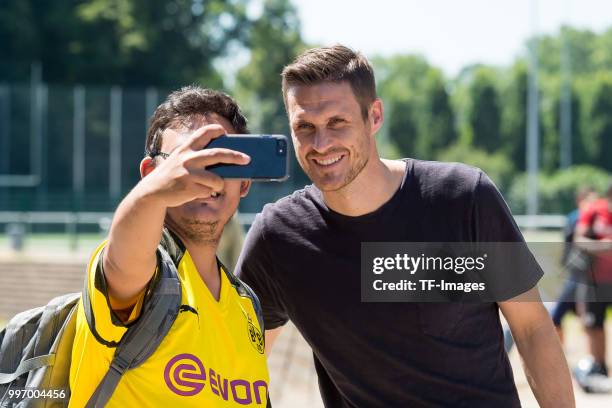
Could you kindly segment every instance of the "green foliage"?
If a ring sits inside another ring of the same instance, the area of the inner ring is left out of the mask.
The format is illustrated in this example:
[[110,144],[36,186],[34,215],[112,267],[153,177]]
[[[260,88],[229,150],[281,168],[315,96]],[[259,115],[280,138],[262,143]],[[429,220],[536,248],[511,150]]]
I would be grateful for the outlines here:
[[282,96],[280,74],[284,66],[293,60],[297,54],[305,48],[305,44],[301,41],[299,21],[295,7],[286,0],[265,0],[262,15],[253,25],[248,45],[250,49],[250,61],[238,72],[236,80],[236,94],[244,103],[245,110],[249,116],[251,129],[260,132],[288,134],[289,130]]
[[395,55],[387,58],[377,57],[372,60],[377,80],[379,93],[387,98],[403,100],[412,97],[417,97],[416,91],[420,90],[424,78],[431,67],[423,57],[418,55]]
[[450,100],[446,87],[445,80],[441,72],[435,69],[430,69],[425,79],[423,93],[425,114],[420,127],[422,132],[419,136],[419,150],[427,157],[431,157],[442,149],[455,142],[457,138],[457,134],[455,130],[455,119]]
[[[560,164],[561,136],[561,91],[562,85],[559,76],[552,76],[544,78],[543,91],[541,95],[542,147],[542,164],[541,168],[546,172],[551,172],[559,168]],[[576,164],[592,162],[592,159],[585,148],[584,135],[580,126],[581,120],[583,102],[580,98],[578,89],[575,84],[570,90],[571,118],[571,146],[572,162]]]
[[503,102],[503,107],[501,127],[502,140],[501,142],[502,150],[510,159],[517,170],[526,170],[526,134],[527,124],[526,105],[528,85],[528,68],[525,61],[519,59],[510,69],[507,80],[505,81],[501,95]]
[[590,31],[586,30],[580,30],[568,27],[563,27],[558,34],[542,36],[538,40],[538,59],[541,72],[545,75],[554,75],[559,73],[561,69],[561,51],[565,46],[571,61],[573,73],[579,75],[587,74],[599,69],[598,64],[594,60],[594,55],[598,47],[597,40],[597,35]]
[[417,136],[418,132],[415,117],[416,116],[414,103],[409,100],[399,100],[391,102],[386,126],[388,130],[388,138],[394,143],[401,155],[406,156],[413,156],[420,157],[416,148]]
[[[538,177],[539,201],[539,213],[545,213],[566,214],[575,208],[575,193],[579,188],[590,186],[600,193],[604,193],[611,176],[611,174],[600,168],[587,165],[577,165],[550,174],[540,173]],[[508,200],[513,212],[517,214],[526,214],[526,205],[527,177],[524,172],[515,177],[507,196]]]
[[[306,46],[301,39],[299,19],[295,7],[287,0],[265,0],[261,17],[254,22],[248,44],[250,51],[250,60],[237,74],[236,81],[235,94],[249,119],[249,127],[251,132],[260,133],[274,133],[291,135],[284,106],[281,85],[281,79],[280,75],[284,66],[291,62]],[[290,161],[291,179],[298,185],[303,185],[309,182],[292,153]]]
[[[261,0],[262,14],[258,18],[248,17],[246,7],[257,0],[81,0],[48,1],[22,0],[4,2],[0,8],[0,82],[28,84],[32,62],[39,62],[43,72],[43,80],[50,84],[94,84],[105,89],[111,84],[140,88],[151,85],[165,90],[195,82],[211,88],[224,88],[228,75],[220,72],[218,60],[248,50],[248,63],[238,69],[231,91],[249,118],[250,131],[290,134],[281,92],[280,74],[284,66],[307,47],[301,39],[298,14],[290,0]],[[415,54],[372,58],[380,95],[385,105],[385,122],[378,136],[378,148],[382,155],[393,158],[402,156],[464,162],[484,169],[500,187],[511,192],[511,201],[519,213],[525,211],[525,176],[515,174],[525,170],[526,149],[528,69],[524,56],[519,56],[509,67],[493,68],[477,64],[465,67],[457,77],[449,80],[423,57]],[[574,164],[590,164],[612,172],[612,28],[602,33],[565,27],[558,33],[531,38],[526,45],[536,40],[539,64],[541,212],[565,212],[573,206],[573,190],[585,182],[601,183],[608,176],[595,167],[575,166],[564,172],[557,172],[560,162],[561,54],[566,52],[571,62],[572,158]],[[100,136],[91,136],[91,142],[106,146],[108,102],[88,110],[88,132]],[[27,115],[19,117],[29,106],[29,93],[24,87],[22,95],[12,97],[16,119],[11,132],[28,134]],[[70,104],[61,103],[51,106],[51,117],[57,118]],[[14,159],[10,170],[28,171],[28,161]],[[15,150],[29,151],[24,138],[12,142]],[[69,134],[70,121],[61,121],[62,134]],[[52,91],[50,100],[72,100],[68,94],[59,99]],[[307,182],[303,174],[294,174],[292,179]]]
[[592,83],[592,90],[589,96],[590,102],[584,122],[584,126],[586,137],[592,141],[592,153],[593,163],[609,171],[612,171],[612,72],[604,72],[595,76]]
[[507,156],[499,152],[491,154],[481,149],[476,149],[470,146],[460,144],[456,144],[441,152],[436,159],[441,161],[450,162],[459,162],[468,164],[482,169],[494,182],[500,190],[504,191],[508,186],[511,181],[514,171],[512,163]]
[[42,64],[44,81],[55,83],[72,83],[175,86],[199,81],[209,87],[219,87],[223,85],[220,74],[213,68],[213,61],[224,54],[231,43],[244,43],[250,26],[246,13],[246,0],[205,0],[200,3],[189,0],[108,0],[44,2],[24,0],[0,8],[0,40],[2,57],[13,62],[7,66],[0,64],[0,79],[26,79],[31,61],[38,61]]
[[440,150],[457,140],[454,115],[446,85],[446,81],[440,70],[430,67],[421,56],[394,56],[389,58],[377,58],[373,62],[377,76],[379,94],[385,103],[387,112],[385,125],[381,133],[394,143],[400,155],[416,157],[424,159],[432,159]]
[[595,33],[589,30],[584,30],[568,27],[563,27],[558,34],[543,36],[539,38],[538,47],[538,55],[541,72],[545,75],[554,75],[560,72],[561,66],[561,53],[564,48],[568,52],[572,73],[577,76],[589,75],[601,71],[609,71],[612,66],[612,28],[600,34]]
[[472,133],[472,142],[474,146],[481,148],[488,152],[492,152],[499,148],[501,141],[501,110],[498,92],[496,85],[497,80],[495,71],[489,68],[481,67],[474,72],[472,81],[469,86],[470,105],[468,109],[468,122],[471,127]]
[[560,78],[562,50],[569,55],[572,76],[571,95],[572,119],[572,160],[574,164],[592,164],[612,171],[612,164],[609,159],[612,153],[612,122],[609,115],[611,104],[612,52],[612,28],[601,34],[596,34],[588,30],[581,30],[565,27],[556,35],[544,36],[539,39],[538,54],[540,65],[541,82],[544,86],[542,94],[542,102],[544,129],[542,152],[543,168],[548,171],[558,168],[560,152],[560,92],[561,84]]

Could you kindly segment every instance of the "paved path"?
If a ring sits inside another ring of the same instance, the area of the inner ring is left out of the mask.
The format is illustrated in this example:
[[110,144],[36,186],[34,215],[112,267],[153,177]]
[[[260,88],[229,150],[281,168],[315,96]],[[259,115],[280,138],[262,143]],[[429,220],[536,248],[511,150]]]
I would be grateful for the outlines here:
[[[0,235],[0,269],[5,269],[1,278],[0,292],[4,289],[5,293],[0,296],[0,309],[4,307],[4,314],[0,311],[0,323],[7,318],[6,311],[14,312],[42,304],[56,292],[61,293],[79,290],[82,283],[83,268],[90,252],[101,239],[96,237],[81,241],[79,251],[74,252],[70,251],[66,241],[45,241],[43,245],[29,244],[22,253],[15,253],[7,248],[6,236]],[[312,362],[311,350],[294,327],[289,323],[278,339],[269,361],[271,376],[271,396],[275,408],[318,408],[322,406],[317,386],[317,381]],[[579,323],[576,319],[570,319],[566,322],[567,328],[565,352],[569,362],[573,365],[586,353],[586,340]],[[516,381],[523,407],[530,408],[538,406],[525,378],[518,353],[515,348],[510,355]],[[612,394],[602,395],[591,395],[583,393],[579,388],[574,387],[578,408],[612,408]],[[23,285],[24,279],[34,279],[34,272],[44,270],[50,274],[60,270],[64,276],[42,290],[37,290],[37,296],[32,296],[31,287],[40,287],[35,280]],[[607,324],[609,358],[608,365],[612,368],[612,321]],[[15,273],[17,269],[20,274],[20,287],[15,286]],[[17,264],[31,264],[27,267],[18,268]],[[11,291],[12,300],[9,302],[8,290]],[[542,236],[537,239],[543,242]],[[12,273],[7,273],[7,267]]]
[[[293,325],[288,324],[280,335],[269,359],[271,382],[270,394],[275,408],[318,408],[323,407],[319,394],[310,349]],[[565,349],[569,363],[573,365],[583,356],[586,349],[586,338],[582,332],[579,322],[575,319],[568,319],[564,322],[566,327],[567,345]],[[513,367],[516,384],[519,392],[523,408],[537,408],[538,405],[525,377],[518,352],[515,347],[510,354],[511,363]],[[574,390],[578,408],[612,408],[612,394],[598,395],[586,394],[574,383]],[[612,322],[608,322],[607,328],[608,340],[608,350],[612,350]],[[608,363],[612,368],[612,359]]]

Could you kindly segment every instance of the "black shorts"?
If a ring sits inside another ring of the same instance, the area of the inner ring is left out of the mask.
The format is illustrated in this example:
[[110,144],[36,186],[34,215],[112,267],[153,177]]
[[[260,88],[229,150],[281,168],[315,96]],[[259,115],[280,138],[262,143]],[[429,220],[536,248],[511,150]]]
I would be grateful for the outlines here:
[[576,301],[584,304],[584,312],[581,318],[586,328],[603,328],[608,306],[612,306],[612,285],[605,283],[597,286],[591,285],[586,285],[578,284],[576,290]]
[[605,320],[607,308],[612,306],[612,302],[609,301],[605,302],[585,302],[585,312],[582,318],[584,325],[588,328],[603,328]]

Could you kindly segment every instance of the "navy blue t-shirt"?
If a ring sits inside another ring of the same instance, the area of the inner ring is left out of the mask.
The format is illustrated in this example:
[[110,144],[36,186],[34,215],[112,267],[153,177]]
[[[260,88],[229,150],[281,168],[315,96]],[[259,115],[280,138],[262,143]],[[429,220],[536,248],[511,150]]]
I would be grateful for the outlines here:
[[[240,278],[253,288],[261,300],[266,329],[278,328],[291,319],[312,348],[321,394],[326,407],[520,407],[511,369],[503,344],[503,338],[497,303],[361,303],[360,254],[362,242],[414,241],[419,242],[521,242],[523,238],[498,190],[481,170],[460,164],[432,162],[406,159],[406,174],[399,189],[388,202],[369,214],[353,217],[343,215],[327,208],[317,187],[309,186],[265,207],[250,229],[237,268]],[[516,271],[517,295],[533,287],[542,275],[536,264]]]

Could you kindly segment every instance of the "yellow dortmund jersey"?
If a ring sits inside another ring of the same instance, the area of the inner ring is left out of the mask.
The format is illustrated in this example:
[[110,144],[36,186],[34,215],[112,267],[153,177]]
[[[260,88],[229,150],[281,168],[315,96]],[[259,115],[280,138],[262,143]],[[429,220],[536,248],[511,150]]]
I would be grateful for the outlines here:
[[[178,265],[178,274],[182,288],[182,298],[180,311],[172,327],[155,352],[140,366],[126,371],[106,407],[207,407],[266,406],[269,377],[261,343],[252,342],[251,331],[260,329],[251,299],[239,296],[222,270],[219,301],[216,301],[202,280],[188,252],[185,252]],[[70,384],[71,392],[70,407],[83,407],[109,368],[115,349],[97,341],[88,327],[81,301],[78,310],[70,374]],[[104,282],[100,253],[105,246],[104,242],[94,253],[88,265],[88,285],[97,332],[107,342],[118,342],[128,328],[110,310]],[[142,305],[142,296],[133,310],[129,322],[137,317]]]

